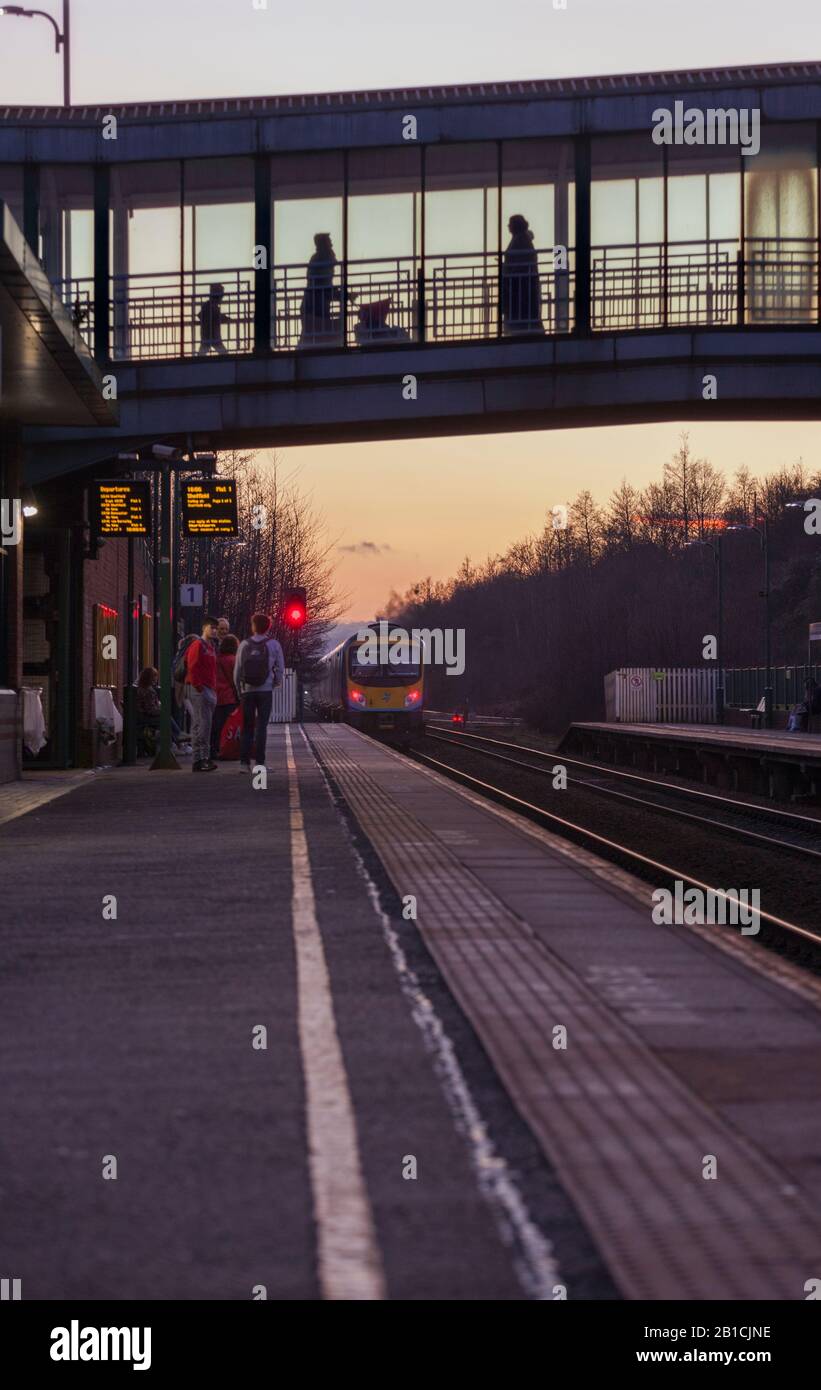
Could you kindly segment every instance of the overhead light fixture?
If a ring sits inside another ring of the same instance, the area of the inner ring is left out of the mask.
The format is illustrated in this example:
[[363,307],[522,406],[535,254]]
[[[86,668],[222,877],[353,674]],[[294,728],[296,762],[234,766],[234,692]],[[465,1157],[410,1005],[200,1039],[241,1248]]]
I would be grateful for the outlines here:
[[29,518],[37,515],[39,511],[39,507],[32,489],[28,486],[23,489],[21,501],[23,517]]

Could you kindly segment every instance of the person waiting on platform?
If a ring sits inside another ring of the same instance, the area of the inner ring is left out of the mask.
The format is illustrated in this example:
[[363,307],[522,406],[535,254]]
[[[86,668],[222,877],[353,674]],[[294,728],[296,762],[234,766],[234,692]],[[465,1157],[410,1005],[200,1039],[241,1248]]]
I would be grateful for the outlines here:
[[[139,737],[147,730],[158,731],[160,727],[161,715],[161,703],[158,688],[159,674],[155,667],[147,667],[140,672],[136,687],[137,729]],[[172,715],[171,722],[172,739],[179,752],[190,752],[191,748],[181,728]]]
[[240,760],[240,773],[249,772],[252,744],[254,748],[256,766],[264,766],[268,724],[271,714],[274,688],[281,686],[284,679],[284,659],[281,644],[271,635],[272,621],[266,613],[256,612],[251,619],[252,635],[240,644],[234,669],[234,682],[242,704],[242,726]]
[[513,214],[508,223],[511,239],[504,253],[502,269],[502,301],[501,308],[504,334],[512,334],[544,331],[541,313],[541,288],[538,264],[538,254],[534,247],[534,237],[526,218],[520,214]]
[[[314,237],[315,251],[308,264],[306,287],[301,301],[300,316],[302,328],[300,346],[309,346],[339,343],[344,315],[343,290],[334,284],[335,269],[338,262],[330,233],[317,233]],[[334,316],[333,307],[336,303],[341,306],[340,313]],[[346,298],[353,300],[356,296],[351,291]]]
[[226,355],[228,351],[222,337],[222,325],[233,321],[223,313],[221,307],[225,292],[224,286],[218,283],[210,284],[208,299],[202,305],[198,314],[200,329],[200,343],[198,357],[206,356],[212,349],[219,355]]
[[237,708],[239,702],[234,683],[234,669],[239,642],[235,635],[228,633],[219,642],[217,658],[217,678],[216,689],[217,701],[212,724],[211,741],[211,760],[219,758],[220,741],[223,729],[228,718]]

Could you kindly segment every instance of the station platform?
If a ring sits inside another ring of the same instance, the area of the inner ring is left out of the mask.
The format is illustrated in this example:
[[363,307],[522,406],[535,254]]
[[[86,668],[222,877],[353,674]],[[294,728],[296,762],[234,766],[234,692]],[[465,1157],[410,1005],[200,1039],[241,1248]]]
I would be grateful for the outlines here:
[[727,789],[785,799],[797,797],[821,799],[821,735],[812,733],[789,733],[784,730],[747,729],[711,724],[620,723],[583,721],[572,723],[559,745],[559,752],[575,753],[599,761],[678,775]]
[[[268,1298],[385,1299],[805,1299],[805,1283],[821,1269],[821,1220],[814,1197],[821,1174],[821,985],[757,945],[712,928],[654,926],[648,885],[343,725],[272,726],[264,785],[226,764],[207,776],[126,768],[83,779],[61,794],[19,805],[0,825],[4,912],[0,927],[0,1052],[4,1066],[0,1183],[6,1195],[0,1265],[22,1281],[24,1298],[249,1298],[262,1285]],[[100,1181],[100,1162],[117,1156],[118,1182]],[[113,895],[117,917],[100,912]]]
[[[719,949],[707,929],[660,928],[652,924],[648,886],[346,728],[310,728],[310,741],[385,867],[398,894],[417,898],[419,931],[522,1114],[576,1204],[623,1295],[635,1298],[801,1298],[808,1261],[821,1259],[821,1220],[808,1202],[819,1175],[821,1077],[814,1048],[821,1040],[821,990],[783,979],[749,938],[732,950]],[[708,1154],[716,1157],[718,1181],[701,1176]],[[567,1048],[555,1047],[556,1027],[567,1029]]]

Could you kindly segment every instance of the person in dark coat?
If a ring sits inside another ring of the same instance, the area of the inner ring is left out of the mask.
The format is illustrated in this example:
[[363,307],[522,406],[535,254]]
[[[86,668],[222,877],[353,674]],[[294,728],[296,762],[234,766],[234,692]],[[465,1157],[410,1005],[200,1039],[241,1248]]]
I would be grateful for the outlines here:
[[[317,233],[314,237],[315,251],[308,264],[307,271],[307,282],[301,303],[300,314],[302,329],[300,344],[309,346],[320,342],[335,342],[340,341],[344,311],[334,317],[333,308],[334,303],[343,304],[343,290],[334,284],[335,269],[338,262],[329,233]],[[354,295],[349,293],[348,298],[353,299]]]
[[504,253],[502,269],[502,309],[503,329],[505,334],[544,331],[541,313],[541,289],[538,265],[538,254],[534,247],[534,237],[526,218],[520,214],[513,214],[508,223],[511,239]]

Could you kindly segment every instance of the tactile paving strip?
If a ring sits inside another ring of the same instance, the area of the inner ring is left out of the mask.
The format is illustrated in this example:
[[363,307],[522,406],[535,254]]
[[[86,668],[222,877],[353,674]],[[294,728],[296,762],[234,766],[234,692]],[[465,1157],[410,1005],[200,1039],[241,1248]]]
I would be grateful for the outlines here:
[[[329,770],[400,894],[417,895],[418,927],[450,987],[480,1037],[508,1091],[570,1193],[623,1294],[635,1299],[804,1299],[804,1281],[821,1273],[821,1220],[770,1161],[739,1136],[665,1067],[626,1024],[459,860],[459,838],[469,839],[475,818],[491,814],[434,773],[422,770],[347,728],[311,730],[311,743]],[[449,845],[424,823],[424,799],[448,801]],[[588,883],[591,913],[605,913],[618,890],[578,868]],[[500,860],[508,847],[521,867],[523,838],[512,825],[498,820]],[[552,1028],[559,1023],[568,1028],[567,1050],[554,1050]],[[717,1156],[718,1180],[702,1178],[705,1155]],[[549,855],[551,851],[529,840],[532,854]],[[419,796],[419,778],[426,779],[425,797]],[[555,857],[565,876],[568,861]]]

